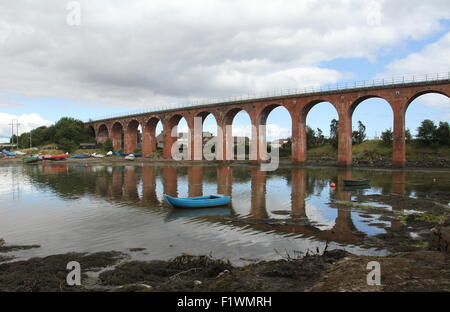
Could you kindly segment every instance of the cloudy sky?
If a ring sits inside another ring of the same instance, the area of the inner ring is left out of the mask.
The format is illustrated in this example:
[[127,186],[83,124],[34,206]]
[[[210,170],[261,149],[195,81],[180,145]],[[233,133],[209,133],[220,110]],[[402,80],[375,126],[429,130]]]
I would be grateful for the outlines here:
[[[450,71],[450,0],[302,0],[257,0],[121,1],[117,0],[73,1],[50,0],[42,1],[15,0],[0,2],[0,140],[4,141],[11,133],[11,119],[20,119],[20,132],[39,126],[51,124],[64,115],[81,119],[136,110],[175,105],[197,99],[216,98],[349,81],[386,77]],[[414,130],[422,119],[450,120],[450,100],[442,96],[429,95],[418,99],[407,113],[407,126]],[[366,125],[370,136],[392,126],[392,114],[387,104],[377,100],[368,100],[357,108],[353,121],[362,120]],[[314,108],[308,117],[308,124],[327,133],[330,121],[338,116],[329,104],[323,103]],[[277,109],[269,118],[273,138],[289,135],[290,129],[287,112]],[[249,122],[244,113],[234,121],[240,133],[247,131]],[[80,8],[80,24],[76,26],[78,20],[76,2]],[[214,128],[209,120],[205,127]]]

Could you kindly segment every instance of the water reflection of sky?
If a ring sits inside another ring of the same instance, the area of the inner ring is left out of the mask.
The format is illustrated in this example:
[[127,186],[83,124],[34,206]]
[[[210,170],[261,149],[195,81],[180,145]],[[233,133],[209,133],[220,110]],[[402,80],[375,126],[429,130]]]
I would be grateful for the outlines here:
[[[232,207],[213,210],[215,217],[204,217],[205,211],[191,213],[171,209],[162,203],[165,187],[176,187],[179,196],[189,196],[190,189],[194,189],[189,177],[189,170],[180,167],[175,181],[170,181],[165,177],[162,168],[154,168],[155,179],[151,184],[157,201],[145,202],[145,185],[143,169],[139,167],[81,166],[70,168],[59,165],[54,167],[32,166],[0,166],[0,177],[4,182],[0,188],[0,236],[11,244],[40,244],[41,248],[18,252],[17,256],[28,257],[75,251],[85,251],[89,252],[115,250],[125,251],[129,248],[146,247],[146,251],[134,256],[143,259],[160,259],[174,257],[183,252],[194,254],[211,254],[220,258],[227,258],[237,263],[243,263],[247,259],[278,259],[282,253],[304,252],[325,246],[326,237],[340,237],[332,234],[348,224],[364,235],[371,236],[387,232],[380,224],[390,227],[389,222],[378,220],[382,216],[354,210],[348,215],[329,204],[339,197],[338,190],[330,188],[329,181],[336,180],[337,170],[307,170],[295,176],[288,170],[255,178],[254,171],[247,168],[233,168],[231,189]],[[303,226],[268,227],[228,222],[224,217],[228,210],[239,218],[265,217],[269,220],[290,221],[293,191],[303,200],[308,223]],[[360,254],[372,254],[385,253],[359,247],[350,232],[329,243],[329,248],[342,248]],[[200,189],[204,195],[218,192],[216,167],[203,169]],[[390,172],[376,174],[382,186],[375,185],[369,190],[363,190],[364,194],[384,194],[390,192]],[[405,195],[413,195],[427,190],[425,186],[418,185],[417,189],[405,187]],[[304,182],[293,181],[294,177],[305,178]],[[114,187],[113,176],[119,179],[119,184]],[[295,186],[304,190],[303,198],[300,190],[294,190]],[[345,222],[337,225],[338,217]],[[350,235],[347,243],[345,235]],[[356,195],[350,194],[349,200]]]

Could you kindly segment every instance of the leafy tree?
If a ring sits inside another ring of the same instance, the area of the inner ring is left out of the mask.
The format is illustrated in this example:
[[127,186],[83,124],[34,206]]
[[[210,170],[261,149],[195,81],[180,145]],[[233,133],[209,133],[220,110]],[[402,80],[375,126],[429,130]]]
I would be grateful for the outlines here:
[[65,138],[63,138],[59,140],[58,147],[60,149],[64,152],[72,153],[73,152],[77,149],[79,145],[74,142],[73,140]]
[[448,122],[440,122],[438,127],[434,132],[434,141],[438,143],[438,145],[443,146],[450,146],[450,127]]
[[352,141],[354,145],[363,143],[366,138],[366,128],[364,124],[360,121],[358,121],[358,130],[352,132]]
[[113,149],[113,145],[111,140],[109,139],[107,139],[103,144],[103,150],[107,152],[112,151]]
[[338,147],[338,140],[339,124],[338,120],[334,119],[331,121],[330,128],[330,142],[333,147],[336,148]]
[[307,147],[310,148],[315,147],[316,145],[316,137],[315,130],[308,126],[307,127],[306,131],[307,139]]
[[[31,130],[31,142],[34,147],[55,143],[66,151],[73,150],[73,146],[78,147],[80,143],[84,142],[88,143],[95,142],[95,134],[91,128],[84,128],[83,122],[74,118],[62,117],[56,124],[49,127],[44,126]],[[30,132],[26,133],[22,133],[19,138],[19,147],[26,148],[30,146]]]
[[325,136],[323,134],[322,130],[319,128],[317,128],[317,134],[316,139],[318,147],[319,146],[323,146],[325,143]]
[[417,137],[420,142],[425,145],[430,145],[434,143],[435,135],[437,128],[434,123],[434,122],[428,119],[427,119],[423,121],[422,122],[420,127],[418,127],[417,132],[418,132]]
[[55,140],[58,144],[64,139],[69,139],[75,142],[80,143],[87,135],[84,129],[83,123],[82,121],[67,117],[62,117],[55,125]]
[[409,129],[406,129],[405,134],[406,143],[408,144],[412,142],[413,139],[411,133]]
[[386,146],[392,146],[393,137],[393,133],[391,129],[389,129],[381,133],[382,144]]

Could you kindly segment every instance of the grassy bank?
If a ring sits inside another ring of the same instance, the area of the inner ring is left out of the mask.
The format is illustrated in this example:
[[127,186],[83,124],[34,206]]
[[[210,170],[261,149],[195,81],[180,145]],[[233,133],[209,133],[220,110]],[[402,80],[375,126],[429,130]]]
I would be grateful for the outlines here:
[[[352,149],[354,160],[374,160],[381,159],[379,160],[390,159],[392,156],[392,147],[384,146],[381,141],[369,140],[358,145],[354,145]],[[435,160],[440,159],[450,160],[450,147],[438,147],[440,148],[423,146],[416,144],[408,144],[406,152],[407,159],[410,161]],[[329,144],[316,148],[308,149],[308,159],[318,159],[322,158],[337,159],[338,150]]]

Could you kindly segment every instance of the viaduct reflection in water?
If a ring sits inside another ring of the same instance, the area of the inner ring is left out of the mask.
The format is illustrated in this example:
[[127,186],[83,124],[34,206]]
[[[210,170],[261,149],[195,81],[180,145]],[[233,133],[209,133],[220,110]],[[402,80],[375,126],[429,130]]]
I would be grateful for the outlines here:
[[[355,192],[344,189],[342,180],[352,178],[352,171],[348,169],[334,169],[330,171],[297,168],[280,170],[274,173],[261,172],[258,167],[232,167],[228,166],[212,167],[191,166],[187,167],[166,166],[162,167],[144,166],[94,166],[78,167],[63,165],[42,165],[27,168],[29,175],[36,183],[50,187],[63,197],[81,196],[90,194],[112,201],[144,208],[150,211],[155,207],[164,208],[167,214],[172,210],[162,202],[162,193],[174,196],[201,196],[211,192],[211,188],[216,184],[215,192],[226,195],[233,195],[233,181],[238,181],[246,187],[245,197],[231,204],[227,218],[223,216],[224,209],[211,211],[220,211],[220,215],[210,216],[204,210],[196,216],[205,222],[224,224],[231,224],[236,227],[250,227],[258,231],[271,231],[288,235],[299,235],[348,244],[360,244],[368,233],[358,230],[354,223],[354,215],[350,206],[346,209],[326,208],[334,211],[337,215],[331,228],[325,230],[313,222],[308,222],[308,201],[311,196],[328,191],[328,195],[324,202],[337,201],[350,201]],[[386,181],[386,173],[380,181],[381,193],[394,193],[402,195],[407,194],[405,172],[391,172],[390,181]],[[290,203],[288,207],[267,207],[267,197],[275,195],[267,191],[268,180],[278,180],[282,191],[276,196],[285,196]],[[288,215],[279,218],[282,222],[264,222],[275,218],[272,211],[284,209],[289,211]],[[180,176],[187,177],[187,194],[180,194]],[[331,181],[338,182],[335,190],[328,187]],[[392,222],[391,228],[401,227],[400,223]],[[203,187],[208,184],[208,193]],[[196,217],[194,212],[190,217]]]

